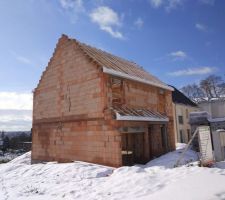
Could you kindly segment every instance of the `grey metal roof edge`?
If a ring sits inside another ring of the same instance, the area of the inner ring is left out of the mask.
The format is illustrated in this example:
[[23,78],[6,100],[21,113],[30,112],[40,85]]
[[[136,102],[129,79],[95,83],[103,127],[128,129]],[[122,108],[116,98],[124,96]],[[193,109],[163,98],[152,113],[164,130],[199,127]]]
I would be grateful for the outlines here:
[[172,87],[165,85],[146,80],[147,79],[142,79],[135,76],[132,76],[125,73],[121,72],[111,69],[107,68],[108,67],[103,66],[103,73],[109,74],[120,77],[125,78],[131,80],[132,80],[143,83],[154,86],[168,90],[173,91],[175,90]]
[[149,117],[133,116],[122,116],[118,113],[116,113],[116,120],[121,121],[144,121],[159,122],[168,122],[169,120],[169,118],[168,117],[164,118],[159,118]]

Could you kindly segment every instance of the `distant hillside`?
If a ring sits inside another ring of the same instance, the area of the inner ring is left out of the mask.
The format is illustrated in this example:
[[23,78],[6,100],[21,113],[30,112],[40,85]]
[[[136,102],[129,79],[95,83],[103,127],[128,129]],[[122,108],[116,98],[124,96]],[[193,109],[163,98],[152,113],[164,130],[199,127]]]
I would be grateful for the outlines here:
[[4,132],[4,134],[10,138],[12,138],[16,136],[18,136],[24,134],[28,135],[28,137],[31,133],[31,131],[11,131],[7,132]]

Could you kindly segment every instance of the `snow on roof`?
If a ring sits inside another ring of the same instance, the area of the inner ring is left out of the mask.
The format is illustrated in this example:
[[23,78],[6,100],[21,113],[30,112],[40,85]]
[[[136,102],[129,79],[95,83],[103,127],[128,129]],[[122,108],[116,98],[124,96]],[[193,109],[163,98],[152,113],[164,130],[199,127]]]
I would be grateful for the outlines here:
[[215,97],[211,98],[205,97],[197,98],[193,99],[197,102],[199,103],[197,104],[211,103],[212,102],[221,101],[225,101],[225,95],[221,95],[220,97]]
[[208,121],[212,123],[215,122],[225,122],[225,117],[214,118],[213,119],[207,111],[199,111],[197,112],[190,112],[190,120],[193,120],[193,122],[199,118],[204,118],[208,120]]
[[220,117],[222,118],[210,118],[209,121],[212,122],[225,122],[225,117]]
[[205,116],[209,116],[209,113],[206,111],[193,111],[195,112],[190,112],[190,115],[196,116],[200,115]]

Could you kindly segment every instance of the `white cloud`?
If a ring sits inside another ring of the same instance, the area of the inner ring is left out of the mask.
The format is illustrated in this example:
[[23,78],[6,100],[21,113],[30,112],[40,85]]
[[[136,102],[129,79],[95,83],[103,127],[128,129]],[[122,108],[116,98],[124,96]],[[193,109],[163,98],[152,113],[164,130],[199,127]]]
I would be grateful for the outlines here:
[[30,130],[32,125],[32,110],[1,110],[0,108],[0,130],[9,131],[23,131]]
[[33,97],[31,93],[26,93],[8,92],[0,92],[0,109],[11,109],[20,110],[22,109],[27,110],[31,110],[32,108],[32,97]]
[[142,27],[144,23],[145,22],[141,19],[143,18],[138,17],[140,18],[138,18],[134,21],[134,25],[139,29],[142,28]]
[[32,94],[30,93],[7,92],[6,92],[0,92],[0,130],[11,131],[19,131],[30,130],[32,122]]
[[172,76],[184,76],[197,75],[201,75],[208,74],[212,73],[216,71],[216,68],[214,67],[200,67],[198,68],[192,68],[181,70],[176,71],[169,73],[168,74]]
[[187,58],[187,54],[183,51],[179,50],[179,51],[172,52],[168,55],[171,57],[175,60],[182,59],[182,60],[186,58]]
[[83,1],[81,0],[59,0],[59,1],[61,5],[64,9],[70,9],[78,11],[84,11]]
[[[189,2],[186,0],[148,0],[151,6],[156,9],[161,7],[163,8],[168,12],[181,6],[186,2]],[[202,4],[211,5],[211,6],[215,4],[215,0],[198,0],[195,2],[200,2]]]
[[76,23],[78,19],[79,15],[80,14],[85,12],[85,8],[83,4],[83,0],[59,0],[59,2],[61,6],[65,11],[66,13],[69,17],[71,21],[71,23]]
[[206,32],[207,31],[207,27],[205,25],[198,23],[195,24],[196,29],[200,30],[198,31],[202,31]]
[[2,122],[15,121],[21,120],[29,122],[32,121],[32,110],[1,110],[0,108],[0,113],[1,113],[0,117],[0,121]]
[[152,7],[157,8],[158,8],[163,4],[163,0],[149,0],[150,3]]
[[169,12],[174,9],[182,5],[183,5],[183,4],[185,0],[149,0],[150,4],[153,8],[157,8],[164,7],[167,12]]
[[210,5],[214,5],[215,1],[216,0],[199,0],[199,2],[205,4]]
[[17,60],[22,62],[26,64],[31,64],[31,62],[28,58],[21,56],[17,56],[16,58]]
[[165,8],[167,12],[168,10],[168,12],[178,7],[179,5],[180,7],[183,3],[183,0],[168,0],[168,4]]
[[22,56],[11,50],[12,51],[8,51],[15,57],[15,59],[25,64],[31,64],[32,63],[31,60],[26,57]]
[[124,38],[123,34],[119,31],[118,30],[114,30],[115,26],[117,28],[121,26],[122,24],[121,19],[115,11],[108,7],[104,6],[100,6],[92,11],[90,15],[91,21],[99,25],[100,29],[110,34],[112,37],[122,39]]
[[118,31],[115,31],[111,28],[113,27],[108,26],[105,26],[101,27],[102,30],[107,32],[115,38],[119,38],[120,39],[124,38],[122,33]]

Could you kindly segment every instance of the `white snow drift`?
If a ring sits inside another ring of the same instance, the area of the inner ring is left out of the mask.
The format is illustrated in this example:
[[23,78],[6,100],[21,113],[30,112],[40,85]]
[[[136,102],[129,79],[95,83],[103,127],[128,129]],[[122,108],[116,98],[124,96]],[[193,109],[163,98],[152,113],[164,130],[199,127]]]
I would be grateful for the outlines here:
[[197,154],[189,149],[181,164],[190,164],[177,168],[173,168],[181,152],[180,146],[177,151],[172,152],[158,158],[144,165],[138,165],[131,167],[122,167],[117,169],[109,167],[82,162],[78,162],[63,164],[51,162],[44,164],[38,164],[30,165],[30,153],[27,153],[6,164],[0,164],[0,200],[32,200],[49,199],[47,200],[60,199],[102,200],[109,199],[144,199],[158,200],[169,199],[189,199],[203,200],[212,199],[225,199],[225,168],[225,163],[218,163],[216,168],[203,168],[196,166]]

